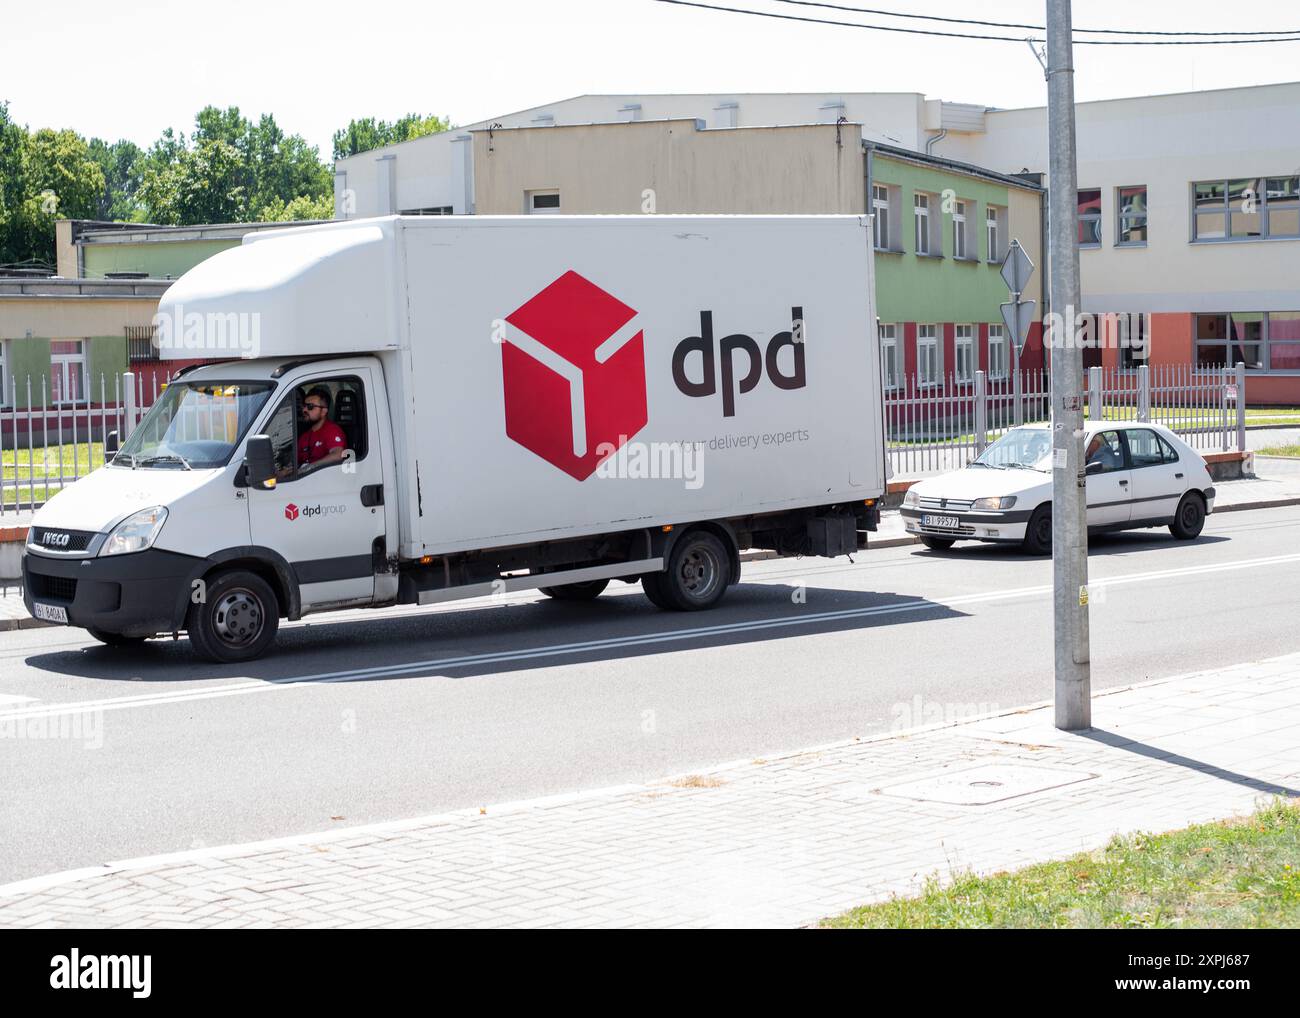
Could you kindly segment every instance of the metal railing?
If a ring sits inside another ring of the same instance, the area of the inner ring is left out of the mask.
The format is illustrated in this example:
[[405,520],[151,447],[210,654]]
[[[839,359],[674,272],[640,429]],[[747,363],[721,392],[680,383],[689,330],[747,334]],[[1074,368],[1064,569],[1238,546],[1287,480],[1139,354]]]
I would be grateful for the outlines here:
[[157,374],[149,376],[129,372],[122,375],[101,374],[97,381],[84,377],[75,398],[55,401],[45,375],[10,380],[8,404],[0,409],[0,515],[36,509],[63,488],[102,465],[104,437],[112,431],[127,435],[157,398],[162,385]]
[[[1049,372],[1030,368],[1010,377],[991,378],[981,370],[964,379],[950,375],[931,382],[909,377],[884,392],[886,450],[894,475],[905,476],[958,469],[1013,426],[1050,420],[1051,389]],[[1092,367],[1085,374],[1087,411],[1090,420],[1155,422],[1168,427],[1194,447],[1202,450],[1245,451],[1246,368],[1240,363],[1234,368],[1180,364],[1142,365],[1132,370]]]

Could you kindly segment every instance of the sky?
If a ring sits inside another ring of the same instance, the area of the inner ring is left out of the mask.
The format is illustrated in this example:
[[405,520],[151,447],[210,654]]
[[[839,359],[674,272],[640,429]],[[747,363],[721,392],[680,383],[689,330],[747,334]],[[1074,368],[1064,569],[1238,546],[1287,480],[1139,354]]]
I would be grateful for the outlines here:
[[[269,111],[286,132],[302,134],[328,158],[332,133],[355,117],[391,119],[408,112],[438,113],[461,125],[583,93],[901,91],[1004,108],[1043,105],[1047,86],[1027,44],[928,38],[718,13],[644,0],[494,0],[359,3],[226,0],[220,4],[63,0],[57,5],[9,5],[0,28],[0,101],[8,99],[12,118],[31,127],[70,127],[85,135],[149,145],[167,125],[188,133],[196,112],[206,104],[238,106],[250,118]],[[1300,80],[1300,42],[1253,46],[1141,47],[1075,46],[1077,101]],[[1281,4],[1235,6],[1201,0],[1075,0],[1075,27],[1242,31],[1300,28],[1300,9]],[[832,0],[844,5],[1032,24],[1043,23],[1045,0]],[[795,6],[774,0],[701,0],[783,13],[909,26],[916,22]],[[1024,37],[1029,31],[940,25],[947,29]]]

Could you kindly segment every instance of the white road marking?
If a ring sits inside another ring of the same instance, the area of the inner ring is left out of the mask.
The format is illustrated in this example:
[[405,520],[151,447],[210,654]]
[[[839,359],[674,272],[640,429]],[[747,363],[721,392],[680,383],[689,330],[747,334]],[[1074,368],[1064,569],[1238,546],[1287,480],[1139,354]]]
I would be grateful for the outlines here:
[[[1050,584],[942,598],[917,599],[889,605],[810,613],[670,631],[543,646],[519,650],[491,652],[267,680],[251,679],[211,687],[0,710],[0,724],[15,720],[160,705],[342,682],[395,678],[415,673],[559,657],[596,651],[682,642],[746,632],[811,626],[827,622],[930,611],[1051,594]],[[1090,581],[1090,587],[1107,587],[1295,563],[1300,562],[1300,553],[1208,565],[1162,570]]]
[[14,694],[0,694],[0,706],[12,704],[35,702],[38,698]]

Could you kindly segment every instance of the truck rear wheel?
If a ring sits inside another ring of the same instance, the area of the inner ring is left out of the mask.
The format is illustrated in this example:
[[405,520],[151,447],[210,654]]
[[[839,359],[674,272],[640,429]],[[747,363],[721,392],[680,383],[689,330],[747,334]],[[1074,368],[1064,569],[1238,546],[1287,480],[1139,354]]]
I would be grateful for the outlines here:
[[713,607],[725,593],[729,580],[730,557],[722,541],[710,531],[698,530],[685,534],[674,544],[664,573],[642,578],[648,597],[661,607],[684,611],[702,610]]
[[605,590],[609,583],[609,579],[599,579],[590,581],[538,588],[541,593],[558,600],[577,601],[584,601],[593,600]]
[[278,628],[278,603],[273,590],[262,578],[251,572],[237,570],[216,575],[208,582],[204,601],[190,606],[186,626],[192,647],[201,657],[224,663],[247,661],[261,656],[273,642]]

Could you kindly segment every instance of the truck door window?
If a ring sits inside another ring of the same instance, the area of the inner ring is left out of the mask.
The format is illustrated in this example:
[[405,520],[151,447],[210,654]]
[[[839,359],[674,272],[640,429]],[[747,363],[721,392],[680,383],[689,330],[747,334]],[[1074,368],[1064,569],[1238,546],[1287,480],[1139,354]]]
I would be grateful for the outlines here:
[[348,462],[363,459],[368,449],[363,384],[354,376],[316,380],[297,386],[285,397],[268,424],[266,432],[271,439],[279,478],[289,480]]

